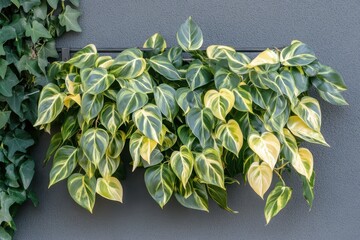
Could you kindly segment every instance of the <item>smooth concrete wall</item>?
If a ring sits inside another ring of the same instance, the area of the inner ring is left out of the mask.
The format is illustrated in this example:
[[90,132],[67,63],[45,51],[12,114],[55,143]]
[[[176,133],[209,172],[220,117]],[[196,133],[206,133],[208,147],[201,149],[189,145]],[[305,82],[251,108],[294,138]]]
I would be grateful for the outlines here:
[[270,239],[311,239],[324,240],[335,239],[354,240],[360,238],[360,137],[360,78],[360,2],[356,0],[260,1],[216,0],[106,0],[96,1],[84,0],[80,3],[83,16],[79,20],[84,32],[80,34],[69,34],[58,42],[58,46],[69,47],[82,47],[89,43],[94,43],[99,47],[126,47],[141,46],[146,38],[156,32],[162,33],[170,46],[176,43],[175,34],[180,24],[190,15],[202,28],[204,35],[204,47],[213,44],[226,44],[241,48],[252,47],[279,47],[289,44],[292,39],[298,39],[310,45],[323,63],[330,65],[342,73],[349,89],[344,95],[350,105],[345,107],[332,106],[322,101],[323,125],[322,130],[331,148],[327,148],[315,145],[308,145],[315,156],[315,169],[317,173],[315,192],[316,196],[311,212],[302,198],[300,181],[295,175],[287,181],[294,189],[293,198],[285,209],[266,227],[263,215],[264,202],[247,186],[242,185],[229,188],[229,205],[240,212],[236,214],[230,214],[220,209],[214,204],[210,204],[210,213],[197,212],[183,208],[173,200],[162,211],[148,194],[143,181],[143,171],[129,172],[127,180],[123,182],[125,196],[123,205],[97,198],[96,206],[92,215],[76,205],[68,195],[65,182],[59,184],[47,190],[49,167],[43,168],[41,162],[50,139],[45,134],[34,149],[33,154],[37,161],[37,170],[34,185],[40,200],[39,208],[33,208],[30,203],[21,208],[16,219],[18,229],[15,240],[64,240],[161,239],[204,239],[208,240],[227,239]]

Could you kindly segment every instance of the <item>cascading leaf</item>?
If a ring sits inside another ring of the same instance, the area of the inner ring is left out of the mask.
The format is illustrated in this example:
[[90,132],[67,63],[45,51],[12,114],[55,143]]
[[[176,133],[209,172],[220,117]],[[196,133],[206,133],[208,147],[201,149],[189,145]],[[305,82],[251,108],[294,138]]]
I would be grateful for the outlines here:
[[133,115],[133,120],[138,129],[146,136],[151,139],[157,141],[155,142],[160,142],[160,135],[162,128],[162,118],[161,113],[159,107],[153,104],[147,104],[141,109],[136,111]]
[[180,147],[180,151],[175,151],[171,154],[170,161],[171,167],[173,171],[178,178],[182,183],[185,188],[192,173],[195,160],[193,155],[189,148],[184,145]]
[[316,58],[314,52],[305,44],[297,40],[293,40],[290,46],[286,47],[281,51],[280,58],[281,63],[285,66],[303,66],[308,65],[314,61],[316,60]]
[[247,180],[254,191],[262,198],[271,185],[273,175],[273,171],[271,167],[265,162],[260,163],[258,162],[253,162],[248,170],[247,175]]
[[187,113],[186,117],[186,121],[192,132],[199,140],[202,146],[205,146],[207,141],[208,141],[211,136],[211,133],[214,126],[214,118],[212,113],[210,109],[208,108],[201,109],[199,108],[193,108]]
[[104,130],[99,128],[90,128],[83,134],[80,140],[80,145],[86,156],[95,166],[98,166],[100,161],[104,156],[106,152],[106,150],[109,144],[109,137],[108,133]]
[[239,125],[238,124],[235,120],[232,119],[228,121],[228,122],[221,125],[217,128],[216,133],[217,138],[221,141],[222,145],[228,150],[238,156],[238,155],[243,144],[243,135]]
[[268,224],[272,218],[280,212],[287,204],[291,198],[292,194],[292,189],[279,183],[270,193],[266,201],[265,209],[264,210],[266,222]]
[[96,180],[94,177],[90,178],[88,176],[80,174],[81,173],[76,173],[71,175],[68,179],[68,183],[67,184],[70,195],[76,203],[86,209],[91,213],[92,213],[95,202],[96,188]]
[[220,91],[212,90],[207,91],[204,97],[204,99],[205,107],[209,108],[212,112],[214,116],[223,121],[225,121],[225,119],[226,115],[230,112],[233,107],[235,103],[235,98],[233,92],[227,89],[223,88],[224,89],[220,89]]
[[146,62],[144,58],[143,57],[143,53],[139,49],[131,48],[133,49],[129,49],[125,50],[118,55],[115,59],[112,65],[109,69],[109,72],[115,76],[116,78],[125,79],[132,79],[137,77],[141,75],[144,71],[146,67]]
[[202,46],[203,42],[203,35],[201,30],[198,26],[192,19],[190,16],[180,27],[176,35],[178,43],[183,50],[189,52],[187,51],[192,51],[197,50]]

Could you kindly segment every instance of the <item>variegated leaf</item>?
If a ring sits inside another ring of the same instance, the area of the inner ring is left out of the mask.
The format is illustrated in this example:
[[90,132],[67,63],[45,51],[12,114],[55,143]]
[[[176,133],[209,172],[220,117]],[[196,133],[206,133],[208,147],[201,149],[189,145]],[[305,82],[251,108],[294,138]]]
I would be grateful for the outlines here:
[[292,194],[292,189],[289,187],[285,186],[280,183],[271,191],[266,201],[266,203],[264,211],[266,222],[268,224],[272,218],[280,212],[287,204],[291,198]]
[[174,81],[179,80],[181,80],[181,77],[178,71],[173,64],[169,61],[167,57],[161,55],[157,55],[152,57],[149,59],[150,66],[157,72],[166,78],[166,79]]
[[175,151],[171,154],[170,161],[171,167],[173,171],[178,178],[182,183],[184,187],[185,187],[192,173],[195,160],[193,155],[189,148],[187,146],[183,145],[184,146],[181,146],[179,151]]
[[323,136],[320,132],[314,130],[307,126],[306,124],[300,117],[296,116],[291,116],[288,121],[287,126],[292,133],[296,136],[308,142],[319,144],[326,146],[329,146],[326,142]]
[[162,209],[170,199],[174,190],[174,186],[175,176],[171,169],[169,165],[164,163],[148,168],[145,172],[144,178],[146,187],[148,191],[154,200],[158,203]]
[[166,49],[167,45],[166,42],[161,34],[157,33],[151,36],[151,37],[147,39],[143,46],[144,48],[148,48],[153,49],[153,53],[156,54],[158,54],[162,52]]
[[321,68],[320,68],[318,73],[317,73],[316,77],[311,78],[311,82],[314,87],[321,91],[329,93],[345,91],[347,88],[341,75],[336,71],[330,67],[329,66],[321,65]]
[[66,62],[66,63],[71,64],[79,68],[81,68],[92,67],[94,64],[98,56],[97,50],[95,45],[91,44],[89,45],[88,45],[81,50],[74,54],[75,55]]
[[189,148],[191,149],[192,144],[195,140],[196,138],[193,134],[189,126],[185,125],[181,125],[177,130],[177,134],[179,138],[183,145],[185,145]]
[[75,202],[92,213],[95,202],[96,188],[96,180],[93,176],[93,178],[89,178],[87,175],[83,175],[79,173],[76,173],[71,175],[68,179],[67,187],[71,197],[72,197]]
[[199,26],[193,21],[191,17],[189,17],[180,27],[176,35],[178,43],[183,50],[189,52],[187,51],[192,51],[197,50],[202,46],[203,40],[203,35],[201,30]]
[[116,100],[117,109],[123,121],[127,121],[129,115],[134,112],[143,107],[148,102],[148,98],[147,94],[141,92],[137,92],[131,89],[128,89],[124,88],[119,91],[117,95]]
[[140,155],[144,161],[145,159],[145,161],[150,164],[151,155],[153,151],[156,147],[157,146],[157,142],[145,136],[143,136],[141,142],[139,152],[140,150]]
[[298,147],[297,142],[295,138],[292,134],[288,129],[284,128],[283,131],[283,147],[282,151],[286,160],[290,161],[290,162],[298,160],[296,159],[298,156]]
[[308,179],[307,181],[306,177],[302,177],[302,183],[303,195],[308,204],[311,210],[312,206],[312,205],[314,198],[314,192],[315,178],[315,174],[314,170],[309,181]]
[[258,162],[253,162],[248,170],[247,175],[247,180],[249,183],[252,189],[262,198],[271,185],[273,175],[273,171],[271,167],[265,162],[260,163]]
[[225,121],[225,118],[227,114],[231,111],[234,106],[235,102],[235,97],[232,91],[224,88],[219,90],[221,91],[211,90],[207,91],[204,97],[204,101],[205,107],[209,108],[212,112],[214,116],[223,121]]
[[318,90],[318,92],[322,99],[334,105],[348,105],[348,104],[344,98],[341,94],[340,92],[324,92],[320,90]]
[[83,88],[85,93],[95,94],[99,94],[103,92],[108,89],[115,80],[115,79],[114,75],[110,74],[108,74],[107,70],[103,68],[93,68],[89,73],[85,79],[82,79]]
[[132,90],[136,92],[146,93],[152,93],[154,90],[154,86],[155,84],[152,78],[148,72],[144,71],[143,74],[142,74],[136,78],[132,79],[117,79],[117,80],[122,88],[127,88]]
[[158,86],[154,89],[154,95],[155,101],[157,105],[160,109],[162,113],[169,121],[173,121],[179,110],[179,108],[176,102],[175,96],[176,92],[172,87],[168,85],[163,83]]
[[305,44],[297,40],[292,41],[292,42],[290,46],[286,47],[281,51],[280,58],[281,63],[285,66],[302,66],[307,65],[311,63],[316,60],[316,58],[314,52]]
[[64,142],[69,139],[78,131],[79,127],[78,123],[77,122],[76,117],[72,115],[69,115],[66,119],[61,127],[61,131],[62,141]]
[[211,148],[205,148],[202,153],[195,153],[195,163],[194,167],[196,174],[202,182],[206,183],[207,184],[211,184],[219,187],[225,189],[224,180],[225,180],[224,175],[224,169],[221,160],[219,151],[216,150]]
[[265,161],[272,168],[270,169],[274,169],[275,166],[279,155],[281,146],[279,141],[275,135],[270,132],[266,132],[260,135],[257,133],[252,133],[248,138],[248,143],[250,148],[259,156],[261,160]]
[[71,95],[74,95],[79,94],[82,92],[81,87],[81,79],[79,74],[73,73],[69,73],[71,74],[67,74],[65,78],[65,82],[66,88]]
[[247,66],[248,68],[252,68],[263,65],[269,65],[278,64],[280,61],[279,56],[277,53],[270,49],[266,49],[266,50],[262,52],[250,62]]
[[243,75],[248,73],[249,72],[249,68],[247,67],[250,62],[250,58],[244,54],[239,52],[227,52],[227,57],[228,63],[230,70],[237,74],[239,74]]
[[100,68],[109,69],[109,67],[113,64],[114,60],[111,56],[101,56],[96,59],[95,66],[96,68]]
[[205,66],[200,60],[195,60],[191,62],[186,74],[186,79],[191,90],[201,87],[207,84],[212,81],[213,77],[209,67]]
[[311,152],[308,149],[304,148],[299,148],[298,153],[298,154],[291,162],[292,165],[297,172],[307,178],[309,181],[313,172],[313,156]]
[[44,165],[45,164],[49,161],[51,157],[58,149],[62,144],[63,143],[62,136],[61,132],[57,132],[59,133],[55,133],[51,138],[49,146],[48,146],[44,161]]
[[282,130],[286,124],[290,115],[290,110],[287,99],[283,96],[278,96],[277,98],[270,103],[268,108],[265,113],[263,119],[265,124],[265,128],[269,131],[275,131],[281,133]]
[[105,178],[109,177],[116,171],[120,164],[120,157],[113,158],[106,155],[99,161],[99,162],[97,167],[101,176]]
[[183,52],[181,47],[176,46],[167,50],[164,54],[173,65],[177,68],[181,67],[183,64],[183,59],[182,54]]
[[252,113],[253,111],[252,106],[253,100],[252,102],[252,97],[251,95],[249,86],[245,85],[241,85],[236,88],[233,89],[233,93],[235,98],[234,108],[239,111],[249,112]]
[[81,113],[85,121],[88,122],[94,118],[97,117],[103,107],[104,103],[104,98],[103,94],[93,95],[94,94],[85,93],[87,94],[83,94],[82,98]]
[[106,152],[106,150],[109,144],[109,137],[106,131],[102,129],[98,128],[90,128],[82,135],[80,141],[80,145],[86,157],[97,167],[99,163],[104,156]]
[[53,185],[62,180],[70,176],[74,170],[77,164],[77,155],[78,149],[72,146],[65,145],[56,151],[53,162],[53,165],[50,172],[50,177],[49,188]]
[[132,166],[133,166],[132,171],[135,171],[136,167],[137,168],[141,161],[140,150],[142,143],[142,141],[144,136],[140,131],[136,131],[131,135],[129,143],[129,150],[133,161]]
[[321,125],[321,113],[320,106],[317,100],[314,98],[308,96],[304,96],[297,104],[297,105],[292,108],[292,111],[304,121],[308,126],[316,131],[320,131]]
[[94,176],[97,169],[97,168],[85,155],[82,149],[79,149],[77,154],[78,162],[79,166],[83,169],[88,177],[91,178]]
[[175,94],[177,104],[178,104],[185,114],[192,108],[197,107],[201,108],[202,106],[201,97],[200,93],[196,91],[192,91],[188,88],[187,87],[183,87],[176,90],[176,96]]
[[143,108],[136,111],[133,115],[133,120],[136,126],[144,135],[153,140],[154,140],[159,143],[160,134],[162,129],[162,119],[161,112],[158,106],[157,106],[153,104],[148,104],[143,107]]
[[309,88],[310,82],[308,78],[305,74],[301,67],[290,67],[288,71],[289,71],[293,78],[295,83],[296,94],[295,95],[297,96],[304,92],[306,92]]
[[208,212],[208,196],[205,185],[197,182],[193,182],[191,191],[189,196],[183,196],[185,195],[179,193],[175,193],[175,196],[178,202],[183,206],[187,208],[204,211]]
[[122,186],[120,182],[117,178],[113,177],[108,177],[104,178],[99,178],[97,179],[96,188],[96,193],[107,199],[120,202],[122,203],[123,197],[123,190]]
[[109,72],[115,76],[116,78],[127,79],[132,79],[137,77],[141,75],[144,71],[146,67],[146,62],[144,58],[143,57],[143,53],[139,49],[131,48],[132,49],[127,49],[123,51],[117,56],[112,65],[109,69]]
[[126,137],[124,132],[122,131],[117,131],[116,133],[111,135],[110,138],[108,147],[106,151],[106,155],[112,158],[117,158],[121,153],[125,145]]
[[161,135],[161,145],[159,147],[160,151],[165,151],[169,149],[173,146],[174,146],[177,141],[177,135],[168,130],[164,124],[163,127]]
[[224,68],[219,68],[215,73],[214,79],[215,83],[216,89],[221,90],[219,89],[225,88],[231,90],[238,87],[240,84],[242,80],[238,75]]
[[238,155],[243,144],[243,135],[239,125],[238,124],[235,120],[231,119],[226,123],[222,124],[218,127],[216,132],[216,136],[221,142],[223,147],[224,147],[231,152],[238,156]]
[[187,124],[190,128],[193,133],[199,140],[202,146],[205,146],[207,141],[210,139],[212,130],[214,126],[214,118],[212,113],[210,109],[208,108],[201,109],[199,108],[193,108],[187,113],[186,118],[186,120]]
[[287,70],[283,70],[280,74],[278,74],[275,81],[277,85],[278,85],[280,89],[280,93],[285,95],[289,98],[290,102],[294,103],[296,101],[296,97],[300,94],[300,92],[296,87],[295,79],[293,77],[291,73]]
[[43,125],[46,124],[50,123],[55,120],[57,116],[61,113],[62,110],[64,105],[63,103],[65,96],[65,94],[61,92],[60,91],[59,87],[52,83],[50,83],[45,86],[41,92],[39,101],[38,112],[38,117],[34,125],[35,126]]
[[155,148],[152,152],[150,156],[150,161],[148,162],[141,158],[142,162],[144,168],[146,168],[157,165],[163,161],[164,160],[164,156],[160,150],[158,149],[160,148]]
[[231,47],[220,45],[211,45],[206,49],[206,53],[209,59],[220,60],[227,59],[228,55],[235,53],[235,49]]
[[230,207],[229,209],[227,198],[227,193],[226,189],[221,188],[217,186],[211,185],[207,185],[207,190],[208,192],[210,197],[216,202],[218,206],[229,212],[233,213],[237,213],[239,212],[232,210]]
[[111,133],[114,135],[117,131],[119,127],[120,127],[122,122],[119,112],[117,111],[117,107],[115,103],[106,103],[102,110],[100,114],[100,121],[103,126]]

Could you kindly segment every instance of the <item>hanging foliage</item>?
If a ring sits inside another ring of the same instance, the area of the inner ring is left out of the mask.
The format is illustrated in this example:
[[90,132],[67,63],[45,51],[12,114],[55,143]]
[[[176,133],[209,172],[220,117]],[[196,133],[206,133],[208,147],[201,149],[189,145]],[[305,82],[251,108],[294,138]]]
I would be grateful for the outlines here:
[[[227,185],[238,182],[234,177],[241,176],[262,199],[268,193],[265,208],[265,215],[267,224],[291,199],[292,189],[281,177],[292,170],[298,173],[302,180],[304,197],[311,207],[313,199],[314,178],[313,157],[309,150],[299,146],[302,141],[327,145],[321,133],[321,112],[319,102],[308,94],[308,90],[313,86],[324,100],[337,105],[347,105],[341,94],[346,88],[342,78],[335,70],[320,63],[307,45],[297,40],[281,50],[267,49],[252,59],[228,46],[213,45],[202,51],[203,33],[190,17],[180,28],[176,35],[179,46],[167,48],[166,42],[159,33],[150,37],[143,46],[149,49],[143,52],[135,48],[125,50],[115,58],[98,55],[95,45],[89,45],[75,54],[69,61],[52,63],[48,76],[52,79],[41,92],[36,126],[47,128],[57,119],[61,119],[61,132],[53,135],[47,157],[54,154],[53,166],[50,175],[50,185],[67,178],[69,193],[77,203],[91,212],[94,206],[97,194],[111,200],[122,202],[123,189],[117,176],[122,162],[120,153],[128,140],[133,172],[140,167],[145,167],[145,184],[152,198],[163,208],[173,195],[183,207],[208,211],[208,199],[212,199],[222,208],[232,211],[227,204]],[[184,51],[193,59],[186,62],[183,58]],[[272,182],[277,185],[271,190]]]

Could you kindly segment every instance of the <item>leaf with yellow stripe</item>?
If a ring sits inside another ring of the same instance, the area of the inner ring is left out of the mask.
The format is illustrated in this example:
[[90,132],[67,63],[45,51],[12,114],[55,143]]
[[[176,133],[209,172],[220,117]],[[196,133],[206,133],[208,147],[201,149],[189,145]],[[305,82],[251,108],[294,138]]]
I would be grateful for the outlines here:
[[277,53],[270,49],[266,49],[266,50],[262,52],[251,61],[247,66],[249,68],[253,68],[258,66],[267,65],[271,65],[278,64],[280,61],[279,56]]
[[272,218],[278,214],[287,204],[291,198],[292,194],[292,189],[289,187],[285,186],[281,183],[278,183],[274,189],[272,190],[267,198],[265,207],[264,212],[267,225],[268,224]]
[[143,59],[143,54],[141,50],[134,48],[130,48],[132,49],[127,49],[121,52],[115,59],[112,65],[109,69],[109,72],[115,76],[117,78],[128,79],[132,79],[137,77],[141,75],[144,71],[146,67],[146,62],[144,58]]
[[153,104],[148,104],[143,107],[143,108],[136,111],[133,115],[133,120],[136,126],[144,135],[153,140],[154,140],[159,143],[160,141],[160,134],[162,130],[162,119],[161,112],[158,106],[157,106]]
[[225,184],[224,169],[221,160],[219,151],[212,148],[205,148],[202,153],[195,153],[195,163],[194,167],[196,174],[203,183],[210,184],[217,186],[221,188],[225,189]]
[[171,169],[169,165],[165,163],[150,167],[145,171],[144,179],[147,189],[150,194],[154,200],[158,203],[162,209],[170,199],[174,190],[174,186],[175,176]]
[[253,162],[248,170],[247,175],[247,180],[252,189],[262,198],[271,185],[273,175],[273,171],[269,165],[265,162],[260,163],[258,162]]
[[81,109],[81,113],[85,121],[88,122],[98,116],[98,115],[103,107],[104,103],[104,96],[105,95],[101,94],[94,95],[92,94],[87,93],[82,95],[82,102]]
[[135,91],[132,89],[122,88],[118,93],[116,97],[116,101],[117,109],[120,114],[122,120],[127,121],[129,115],[134,112],[141,108],[148,102],[148,98],[147,94],[140,92]]
[[120,115],[117,110],[116,108],[117,108],[115,103],[106,103],[102,110],[100,114],[100,121],[101,123],[110,133],[115,134],[120,126],[121,126],[122,121]]
[[179,110],[179,108],[176,102],[175,96],[176,92],[175,89],[168,85],[168,84],[163,83],[154,88],[154,97],[156,104],[160,109],[162,113],[169,121],[173,121],[173,120],[176,116]]
[[329,146],[326,142],[322,134],[318,131],[316,131],[307,126],[307,125],[300,117],[296,116],[291,116],[288,121],[287,126],[292,133],[296,136],[308,142],[319,144],[326,146]]
[[49,188],[53,185],[62,180],[70,176],[74,170],[77,164],[77,155],[78,149],[72,146],[65,145],[56,151],[53,162],[53,165],[50,172],[50,179]]
[[197,50],[202,46],[203,40],[203,36],[202,32],[200,28],[192,19],[192,17],[189,17],[180,27],[176,35],[177,41],[181,48],[185,51],[192,51]]
[[183,145],[184,146],[181,146],[179,151],[174,151],[171,155],[170,160],[170,164],[173,171],[178,178],[182,183],[185,188],[192,173],[195,160],[193,155],[191,151],[187,146]]
[[163,76],[167,79],[172,81],[181,80],[181,78],[180,74],[173,64],[169,61],[167,57],[161,55],[157,55],[152,57],[149,59],[150,66],[157,72]]
[[209,108],[212,112],[214,116],[223,121],[225,121],[226,116],[231,110],[234,107],[235,99],[233,92],[227,89],[220,89],[220,91],[212,90],[207,91],[204,97],[204,100],[205,106]]
[[162,52],[166,49],[167,45],[166,42],[161,34],[157,33],[155,33],[155,34],[148,38],[143,45],[144,48],[148,48],[153,49],[153,53],[156,54],[158,54]]
[[125,145],[126,137],[124,132],[120,130],[121,131],[118,131],[114,134],[111,135],[110,138],[108,147],[106,151],[106,155],[112,158],[117,158],[121,153]]
[[218,127],[216,132],[216,136],[221,142],[223,147],[224,147],[231,152],[238,156],[240,151],[243,144],[243,135],[239,125],[238,124],[235,120],[231,119],[226,123],[222,124]]
[[293,107],[292,111],[302,119],[308,126],[316,131],[320,131],[321,125],[321,112],[319,102],[314,98],[307,96],[305,96],[298,102],[296,106]]
[[265,161],[269,165],[272,170],[275,166],[279,155],[281,146],[279,141],[275,135],[273,133],[269,132],[264,132],[263,134],[259,135],[260,134],[253,132],[248,138],[248,143],[250,148],[259,156],[261,160]]
[[75,202],[92,213],[95,202],[96,188],[96,180],[94,177],[90,178],[86,175],[83,175],[79,173],[76,173],[71,175],[68,179],[67,187],[71,197],[72,197]]
[[122,186],[120,182],[117,178],[113,177],[108,177],[104,178],[99,178],[97,179],[96,188],[96,193],[97,193],[101,196],[109,200],[121,202],[122,204],[123,198],[123,190]]
[[240,84],[242,80],[240,76],[229,70],[224,68],[219,68],[221,69],[216,70],[214,78],[216,89],[221,90],[219,89],[225,88],[231,90],[237,88]]
[[82,82],[83,88],[85,93],[95,94],[99,94],[103,92],[108,89],[115,80],[115,79],[114,75],[108,73],[106,69],[102,68],[93,68],[87,75],[86,73],[86,78],[82,78]]
[[191,62],[189,67],[186,73],[186,79],[191,90],[201,87],[207,84],[212,81],[213,77],[209,67],[205,66],[200,60],[195,60]]
[[252,97],[251,95],[249,86],[245,85],[241,85],[236,88],[233,89],[233,93],[235,98],[234,108],[239,111],[248,112],[252,113],[253,111],[252,106],[253,100],[252,102]]
[[250,62],[250,58],[244,54],[239,52],[227,52],[227,57],[228,63],[230,70],[237,74],[239,74],[243,75],[248,73],[249,72],[249,68],[247,67]]
[[299,148],[297,156],[291,161],[291,163],[295,170],[300,174],[306,177],[308,181],[310,179],[313,172],[313,156],[311,152],[308,149],[304,148]]
[[102,177],[109,177],[113,174],[115,173],[120,164],[120,158],[119,156],[114,158],[109,156],[105,155],[99,162],[97,167]]
[[71,64],[77,67],[77,68],[81,68],[92,67],[94,64],[98,56],[97,50],[95,45],[94,44],[90,44],[88,45],[76,53],[75,53],[73,57],[69,59],[66,63]]
[[63,108],[64,104],[65,93],[60,92],[60,91],[59,87],[52,83],[50,83],[45,86],[41,92],[39,101],[38,112],[38,117],[34,125],[35,126],[37,126],[46,124],[50,123],[56,119],[56,118],[61,112]]
[[307,65],[311,63],[317,59],[315,56],[314,52],[305,44],[297,40],[293,40],[290,46],[286,47],[281,51],[280,58],[281,63],[285,66],[303,66]]
[[109,137],[106,131],[102,129],[98,128],[90,128],[82,135],[80,141],[80,145],[86,156],[96,167],[104,156],[109,143]]
[[186,117],[186,121],[192,132],[199,140],[201,145],[205,146],[208,140],[210,139],[213,127],[214,127],[214,117],[210,109],[208,108],[201,109],[199,108],[193,108],[187,113]]
[[140,155],[146,162],[150,164],[151,154],[156,147],[157,146],[157,142],[145,136],[143,136],[142,139],[139,151],[140,151]]
[[227,59],[229,54],[234,53],[235,53],[235,49],[231,47],[227,46],[219,45],[212,45],[208,47],[207,46],[206,53],[209,59],[220,60]]

